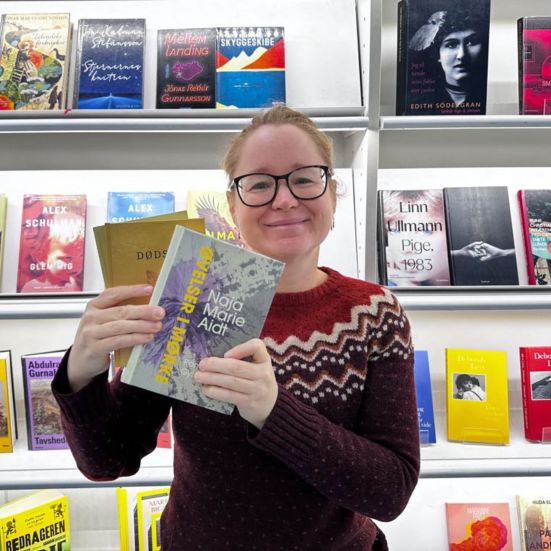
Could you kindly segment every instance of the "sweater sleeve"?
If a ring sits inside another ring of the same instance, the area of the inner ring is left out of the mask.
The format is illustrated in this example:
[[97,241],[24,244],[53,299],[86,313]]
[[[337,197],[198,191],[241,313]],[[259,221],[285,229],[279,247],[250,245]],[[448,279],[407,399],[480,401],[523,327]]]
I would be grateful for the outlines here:
[[409,322],[398,305],[400,316],[386,325],[391,329],[370,336],[368,367],[361,409],[353,432],[333,423],[315,409],[299,400],[280,385],[277,402],[261,431],[249,432],[251,443],[277,457],[330,500],[345,508],[381,521],[391,521],[403,511],[416,485],[419,476],[420,460],[418,419],[413,373],[413,356]]
[[121,476],[131,476],[139,470],[141,459],[155,449],[158,434],[169,413],[172,401],[166,397],[125,384],[120,381],[120,372],[109,384],[106,373],[97,376],[88,385],[76,392],[71,392],[68,381],[67,366],[70,348],[61,362],[52,384],[53,393],[60,407],[62,427],[79,470],[88,478],[95,481],[113,480]]

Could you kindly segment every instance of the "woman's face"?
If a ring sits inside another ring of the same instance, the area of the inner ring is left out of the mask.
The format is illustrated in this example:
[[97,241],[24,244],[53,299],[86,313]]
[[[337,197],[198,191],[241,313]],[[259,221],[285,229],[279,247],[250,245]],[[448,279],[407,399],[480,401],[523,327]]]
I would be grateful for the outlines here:
[[446,77],[447,83],[456,86],[461,86],[463,82],[471,77],[480,59],[482,51],[482,44],[478,35],[474,30],[470,29],[451,33],[445,37],[440,47],[439,54],[439,59]]
[[[317,261],[319,247],[329,232],[337,198],[329,185],[324,195],[314,200],[298,200],[290,192],[285,181],[280,179],[276,197],[272,203],[259,207],[250,207],[243,204],[234,188],[229,197],[230,208],[234,221],[247,244],[255,251],[287,263],[295,261],[305,262],[310,259]],[[325,165],[324,160],[317,146],[307,133],[292,125],[265,125],[254,131],[243,144],[235,172],[236,177],[251,173],[286,174],[300,167],[311,165]]]
[[473,389],[474,387],[473,382],[469,380],[465,381],[461,384],[461,385],[464,391],[469,391]]

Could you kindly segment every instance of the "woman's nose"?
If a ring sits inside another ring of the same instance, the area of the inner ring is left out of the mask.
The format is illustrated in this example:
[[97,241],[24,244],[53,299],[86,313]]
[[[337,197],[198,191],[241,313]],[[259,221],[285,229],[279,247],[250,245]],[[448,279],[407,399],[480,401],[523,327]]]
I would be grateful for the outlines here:
[[288,208],[297,204],[298,202],[296,198],[291,193],[287,182],[282,179],[279,183],[277,191],[276,196],[272,204],[274,208]]

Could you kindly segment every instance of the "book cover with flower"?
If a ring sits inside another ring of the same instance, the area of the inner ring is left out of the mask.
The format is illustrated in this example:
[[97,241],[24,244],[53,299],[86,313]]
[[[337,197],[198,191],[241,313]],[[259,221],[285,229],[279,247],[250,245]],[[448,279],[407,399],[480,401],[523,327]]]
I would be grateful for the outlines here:
[[64,109],[67,101],[67,77],[69,66],[71,24],[69,13],[40,13],[38,14],[4,14],[0,26],[0,110],[55,110]]
[[230,415],[234,405],[206,397],[193,377],[201,360],[206,357],[221,357],[229,350],[237,345],[259,336],[272,301],[284,264],[278,261],[193,231],[177,226],[150,303],[162,306],[166,312],[162,329],[150,343],[134,347],[121,377],[122,381],[164,395]]

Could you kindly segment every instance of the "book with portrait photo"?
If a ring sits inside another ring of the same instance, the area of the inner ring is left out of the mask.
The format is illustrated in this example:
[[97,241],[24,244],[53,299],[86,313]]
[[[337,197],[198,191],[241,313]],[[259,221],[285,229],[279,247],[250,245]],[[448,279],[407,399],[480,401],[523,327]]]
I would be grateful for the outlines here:
[[506,352],[447,348],[446,353],[447,432],[449,441],[488,443],[493,444],[509,444],[508,386],[506,356]]
[[548,491],[538,495],[531,495],[521,494],[516,496],[521,546],[522,551],[543,550],[551,549],[551,495]]
[[15,442],[18,437],[17,420],[15,405],[15,394],[13,370],[12,358],[10,349],[5,351],[0,351],[0,453],[10,453],[14,451]]
[[391,286],[450,286],[450,281],[447,242],[442,190],[383,190],[378,192],[379,216],[379,226],[378,230],[381,278],[381,284]]
[[535,442],[551,442],[551,347],[520,347],[520,360],[525,436],[527,440]]
[[398,5],[398,45],[396,115],[481,115],[486,113],[488,69],[488,55],[490,16],[490,0],[401,0]]
[[444,188],[444,200],[452,285],[518,285],[519,281],[508,191],[505,186],[483,187],[468,187]]
[[121,378],[123,382],[228,415],[232,413],[234,405],[207,397],[203,394],[201,385],[193,380],[201,359],[212,356],[223,357],[224,353],[238,345],[259,336],[272,301],[284,266],[282,262],[187,229],[177,225],[150,302],[150,304],[163,306],[167,314],[163,321],[163,328],[150,343],[134,347]]

